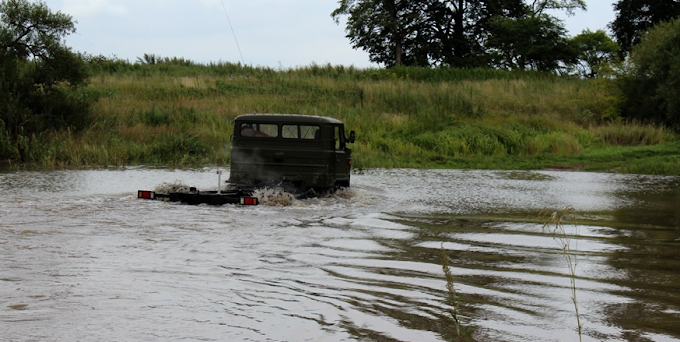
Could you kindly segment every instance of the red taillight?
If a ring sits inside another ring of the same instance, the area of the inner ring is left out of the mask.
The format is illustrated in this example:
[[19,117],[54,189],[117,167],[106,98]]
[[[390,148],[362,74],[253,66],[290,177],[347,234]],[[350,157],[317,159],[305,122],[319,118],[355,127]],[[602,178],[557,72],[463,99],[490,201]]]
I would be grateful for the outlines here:
[[138,198],[143,199],[154,199],[154,197],[155,193],[153,191],[139,190],[138,193]]
[[240,204],[243,205],[258,205],[258,198],[254,197],[241,197],[240,200]]

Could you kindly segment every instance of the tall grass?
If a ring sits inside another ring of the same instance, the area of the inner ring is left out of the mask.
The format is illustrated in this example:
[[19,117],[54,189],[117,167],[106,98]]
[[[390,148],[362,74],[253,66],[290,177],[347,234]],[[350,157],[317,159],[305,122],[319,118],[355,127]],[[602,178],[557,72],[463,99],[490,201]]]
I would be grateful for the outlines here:
[[[35,153],[31,157],[34,162],[50,165],[169,163],[228,163],[232,120],[239,114],[252,112],[295,113],[336,117],[345,122],[347,129],[356,130],[358,138],[353,147],[356,167],[464,167],[482,158],[509,158],[518,162],[531,158],[543,160],[551,156],[576,155],[603,147],[638,144],[665,144],[676,140],[676,135],[658,128],[607,121],[616,105],[604,83],[539,73],[476,69],[469,70],[414,68],[371,69],[326,65],[318,65],[282,70],[229,63],[196,64],[182,59],[156,58],[156,64],[132,64],[126,61],[91,58],[93,74],[88,91],[99,99],[94,105],[91,126],[83,132],[52,132],[30,139]],[[0,146],[11,151],[0,135]]]
[[466,331],[461,321],[460,312],[460,299],[455,289],[455,280],[450,268],[447,254],[442,244],[440,248],[440,253],[443,271],[445,276],[447,293],[446,303],[449,307],[448,310],[449,314],[453,320],[457,338],[459,342],[463,342],[466,335]]
[[[572,247],[572,235],[567,232],[564,225],[567,220],[574,215],[575,210],[572,206],[568,206],[562,210],[556,211],[549,214],[547,219],[542,228],[544,232],[548,232],[553,238],[561,249],[569,272],[571,297],[574,308],[577,326],[577,330],[579,341],[582,341],[582,327],[578,305],[576,279],[577,256],[576,252]],[[575,234],[578,235],[578,230]]]
[[596,136],[600,138],[604,142],[616,146],[634,146],[655,145],[662,144],[669,133],[663,127],[659,127],[648,125],[644,125],[637,123],[631,123],[626,125],[614,124],[609,124],[596,127],[591,129]]

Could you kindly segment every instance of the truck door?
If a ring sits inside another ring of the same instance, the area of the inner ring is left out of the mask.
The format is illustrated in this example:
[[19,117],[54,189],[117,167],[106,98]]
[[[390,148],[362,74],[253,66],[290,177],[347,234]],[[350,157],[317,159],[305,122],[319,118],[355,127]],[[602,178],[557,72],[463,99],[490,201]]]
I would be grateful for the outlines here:
[[334,146],[335,152],[335,161],[334,165],[335,183],[340,186],[347,187],[351,184],[350,183],[351,150],[347,149],[346,144],[346,139],[344,133],[344,125],[334,125],[334,138],[335,142]]

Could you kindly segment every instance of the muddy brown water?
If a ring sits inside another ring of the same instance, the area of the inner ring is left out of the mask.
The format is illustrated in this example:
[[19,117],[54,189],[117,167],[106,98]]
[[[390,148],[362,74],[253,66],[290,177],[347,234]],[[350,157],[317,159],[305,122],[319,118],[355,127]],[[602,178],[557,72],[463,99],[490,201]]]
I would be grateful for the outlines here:
[[124,170],[0,171],[0,341],[455,341],[441,262],[441,247],[445,248],[459,298],[459,316],[471,341],[579,341],[569,271],[559,239],[543,228],[549,213],[572,206],[576,212],[565,217],[563,228],[575,262],[576,295],[584,341],[680,341],[680,179],[673,177],[542,171],[372,170],[352,175],[353,190],[326,198],[277,202],[273,198],[258,207],[186,205],[136,199],[136,191],[178,180],[205,190],[217,188],[215,169],[185,170],[134,168]]

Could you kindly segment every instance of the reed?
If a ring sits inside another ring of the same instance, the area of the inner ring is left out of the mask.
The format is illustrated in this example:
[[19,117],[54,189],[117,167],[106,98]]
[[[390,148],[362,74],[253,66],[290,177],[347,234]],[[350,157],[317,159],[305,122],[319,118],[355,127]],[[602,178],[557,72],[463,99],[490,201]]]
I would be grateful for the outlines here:
[[[557,243],[561,249],[569,271],[571,298],[573,303],[577,325],[577,330],[579,341],[582,341],[582,327],[579,310],[577,296],[576,276],[577,258],[577,252],[572,247],[572,235],[567,233],[565,227],[565,223],[569,218],[573,217],[575,210],[572,206],[568,206],[563,209],[550,213],[542,227],[542,231],[549,233]],[[578,235],[578,230],[576,230],[576,235]]]
[[447,254],[442,244],[440,248],[441,254],[440,253],[442,266],[446,281],[447,296],[446,303],[449,307],[448,312],[453,320],[456,331],[456,336],[459,341],[463,342],[466,335],[466,332],[460,318],[460,299],[455,289],[455,280],[450,268]]

